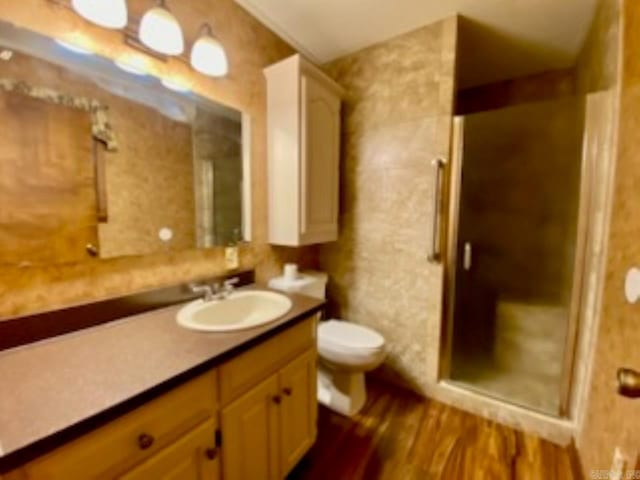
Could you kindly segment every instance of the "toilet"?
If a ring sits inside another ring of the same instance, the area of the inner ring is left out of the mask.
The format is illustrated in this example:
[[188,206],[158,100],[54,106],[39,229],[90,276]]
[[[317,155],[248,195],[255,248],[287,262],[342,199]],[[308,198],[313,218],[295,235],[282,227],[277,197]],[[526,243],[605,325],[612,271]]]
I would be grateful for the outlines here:
[[338,413],[349,416],[355,415],[362,407],[366,400],[365,373],[380,366],[385,357],[385,342],[383,337],[377,332],[369,328],[344,321],[332,319],[320,323],[318,329],[318,348],[320,359],[318,375],[318,398],[320,402]]
[[[318,348],[320,360],[318,367],[318,384],[317,393],[319,402],[337,413],[348,416],[353,416],[362,408],[366,400],[365,372],[375,369],[384,361],[386,355],[384,337],[371,328],[337,319],[330,319],[319,323],[317,334]],[[327,274],[319,272],[292,273],[289,265],[289,275],[272,279],[269,283],[269,287],[283,291],[304,294],[318,298],[326,299]]]

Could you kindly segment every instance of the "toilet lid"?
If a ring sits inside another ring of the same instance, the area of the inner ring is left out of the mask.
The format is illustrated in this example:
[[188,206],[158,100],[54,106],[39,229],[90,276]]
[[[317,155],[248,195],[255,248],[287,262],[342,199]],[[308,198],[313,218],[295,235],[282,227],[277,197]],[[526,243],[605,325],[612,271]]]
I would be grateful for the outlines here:
[[321,342],[328,344],[355,349],[375,349],[383,347],[384,343],[384,338],[377,332],[369,328],[344,321],[332,319],[321,323],[318,328],[318,335]]

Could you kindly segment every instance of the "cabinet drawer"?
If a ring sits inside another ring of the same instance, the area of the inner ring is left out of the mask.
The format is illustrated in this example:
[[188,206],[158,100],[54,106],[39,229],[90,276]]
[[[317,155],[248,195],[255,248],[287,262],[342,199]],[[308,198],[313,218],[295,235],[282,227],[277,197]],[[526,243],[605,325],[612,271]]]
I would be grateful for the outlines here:
[[177,441],[129,472],[119,478],[125,480],[216,480],[220,478],[220,457],[219,452],[215,445],[215,433],[217,425],[214,417],[182,437]]
[[196,426],[213,416],[216,405],[216,371],[211,371],[175,389],[104,426],[56,450],[49,454],[26,465],[23,469],[24,478],[36,480],[71,479],[111,479],[151,456]]
[[314,315],[255,347],[223,364],[219,369],[220,383],[220,393],[221,403],[225,405],[265,379],[299,354],[310,348],[315,348],[316,340],[316,322],[318,317]]

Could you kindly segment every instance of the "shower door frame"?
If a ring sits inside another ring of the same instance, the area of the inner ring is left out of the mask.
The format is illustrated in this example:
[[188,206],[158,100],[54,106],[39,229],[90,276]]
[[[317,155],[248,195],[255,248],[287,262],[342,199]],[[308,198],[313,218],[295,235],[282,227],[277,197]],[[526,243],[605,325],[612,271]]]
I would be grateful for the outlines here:
[[[451,361],[456,288],[456,271],[457,271],[460,210],[460,202],[462,186],[462,174],[464,159],[464,115],[453,116],[450,150],[451,154],[445,178],[447,186],[444,191],[446,218],[443,263],[443,325],[441,331],[441,343],[438,373],[439,382],[451,380]],[[565,418],[570,416],[571,397],[580,317],[581,317],[584,291],[584,277],[586,269],[586,254],[592,215],[592,198],[594,175],[593,159],[586,155],[586,120],[587,110],[585,101],[583,121],[584,125],[580,168],[581,172],[579,195],[578,216],[572,290],[563,358],[562,375],[559,396],[558,417]]]

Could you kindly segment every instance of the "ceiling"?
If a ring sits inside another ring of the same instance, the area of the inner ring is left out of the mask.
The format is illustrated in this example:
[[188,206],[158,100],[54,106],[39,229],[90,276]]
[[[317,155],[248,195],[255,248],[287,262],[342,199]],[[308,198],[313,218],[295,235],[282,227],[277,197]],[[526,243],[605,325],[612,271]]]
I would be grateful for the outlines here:
[[551,69],[568,67],[573,64],[587,34],[595,8],[596,0],[322,0],[235,0],[261,21],[317,63],[324,63],[379,42],[458,13],[465,17],[461,33],[461,53],[459,61],[459,84],[463,87],[473,86]]

